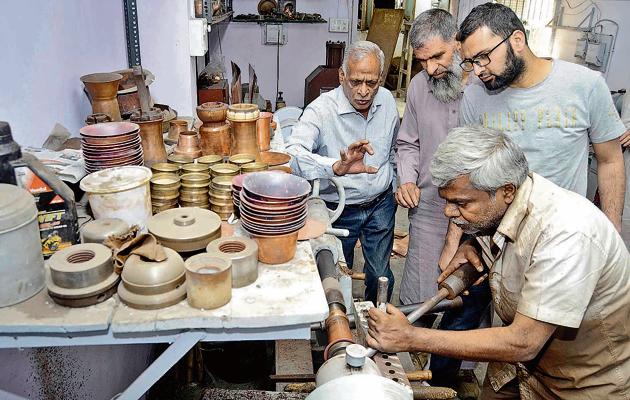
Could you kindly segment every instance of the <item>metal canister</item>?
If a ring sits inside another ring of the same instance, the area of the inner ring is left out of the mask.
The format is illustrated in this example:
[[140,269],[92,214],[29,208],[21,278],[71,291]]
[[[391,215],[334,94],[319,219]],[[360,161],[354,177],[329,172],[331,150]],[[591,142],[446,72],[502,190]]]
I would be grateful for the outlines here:
[[0,184],[0,261],[0,277],[0,307],[8,306],[19,303],[35,295],[44,287],[45,279],[44,265],[37,216],[38,212],[34,198],[29,192],[16,186],[7,184]]

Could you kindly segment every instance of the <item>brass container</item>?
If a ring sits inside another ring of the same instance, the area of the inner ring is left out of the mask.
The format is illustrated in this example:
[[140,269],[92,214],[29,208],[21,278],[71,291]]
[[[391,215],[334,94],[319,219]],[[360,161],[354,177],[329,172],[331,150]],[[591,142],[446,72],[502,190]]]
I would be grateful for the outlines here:
[[213,190],[218,191],[225,191],[229,193],[231,193],[232,185],[232,181],[233,177],[229,176],[217,176],[212,179],[212,183],[211,186]]
[[189,196],[204,196],[208,199],[209,193],[208,188],[206,187],[193,188],[185,187],[181,187],[180,190],[180,196],[186,197]]
[[223,176],[235,176],[239,174],[240,168],[236,165],[228,163],[223,163],[219,164],[212,165],[210,169],[212,177]]
[[271,236],[252,234],[252,239],[257,242],[259,250],[258,255],[258,260],[267,264],[280,264],[288,262],[295,256],[297,245],[298,231],[288,234]]
[[80,79],[83,83],[89,95],[92,105],[92,113],[103,113],[108,115],[112,121],[122,121],[117,98],[119,82],[122,80],[123,76],[116,73],[95,73],[82,76]]
[[192,163],[188,164],[184,164],[181,168],[181,170],[183,174],[196,172],[201,173],[205,173],[209,175],[209,165],[208,165],[201,163]]
[[227,117],[228,105],[224,103],[220,102],[206,102],[196,107],[197,114],[199,118],[204,124],[209,123],[224,122]]
[[201,150],[199,144],[199,137],[196,131],[188,131],[180,133],[178,140],[177,145],[174,151],[174,154],[188,157],[194,160],[202,155]]
[[185,261],[186,275],[187,302],[193,307],[208,310],[217,308],[229,303],[232,297],[232,280],[231,261],[228,259],[211,255],[206,253],[202,253],[191,257]]
[[176,191],[172,192],[166,192],[162,194],[157,194],[153,192],[151,194],[151,198],[152,202],[157,201],[162,202],[175,201],[178,199],[179,195],[179,191]]
[[[177,165],[178,165],[178,170],[182,165],[189,164],[195,161],[190,156],[177,154],[172,154],[167,157],[168,164],[169,163]],[[178,171],[181,173],[181,170]]]
[[205,164],[209,166],[224,162],[223,161],[223,156],[221,155],[204,155],[206,156],[199,157],[197,160],[198,163]]
[[238,166],[241,167],[246,164],[248,164],[254,162],[256,158],[255,155],[251,154],[235,154],[229,157],[229,162]]
[[167,156],[162,133],[162,114],[158,109],[153,109],[148,113],[135,112],[131,117],[131,121],[139,125],[140,127],[141,144],[143,150],[144,164],[149,167],[155,163],[167,162]]
[[188,131],[188,122],[184,120],[175,119],[170,121],[169,126],[169,132],[167,136],[168,139],[176,143],[179,137],[180,133]]
[[242,103],[229,106],[228,110],[227,117],[231,124],[232,128],[232,139],[231,154],[250,154],[254,155],[256,160],[260,161],[260,150],[258,144],[256,122],[260,113],[256,105]]
[[210,204],[208,203],[200,203],[181,201],[181,199],[179,203],[181,207],[189,207],[198,208],[206,210],[209,210],[210,206]]
[[166,173],[179,174],[180,170],[180,168],[179,164],[167,163],[156,163],[151,166],[151,171],[155,174],[162,173]]
[[261,162],[254,162],[252,163],[246,164],[241,167],[241,172],[244,173],[258,172],[268,170],[268,164]]
[[190,172],[181,175],[182,186],[187,187],[209,187],[211,179],[209,174],[201,172]]
[[171,191],[178,190],[181,184],[179,175],[175,173],[155,173],[150,180],[150,187],[153,192],[155,190],[160,191]]
[[271,121],[273,117],[273,113],[269,112],[261,112],[257,121],[257,138],[258,144],[260,151],[267,151],[270,149],[271,131]]
[[209,155],[216,154],[226,156],[230,155],[232,138],[231,135],[231,126],[226,122],[222,122],[214,124],[212,123],[205,123],[199,128],[200,144],[201,150],[203,155]]

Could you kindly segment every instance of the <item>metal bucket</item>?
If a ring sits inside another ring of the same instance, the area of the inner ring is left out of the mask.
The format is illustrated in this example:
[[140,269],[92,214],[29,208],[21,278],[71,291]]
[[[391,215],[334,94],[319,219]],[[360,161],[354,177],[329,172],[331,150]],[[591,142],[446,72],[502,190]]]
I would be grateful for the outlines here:
[[151,199],[149,182],[152,176],[151,172],[148,168],[139,166],[122,166],[124,167],[111,168],[92,173],[84,178],[80,184],[81,189],[87,193],[89,202],[95,219],[108,218],[118,218],[130,225],[138,225],[142,233],[147,231],[146,225],[148,220],[152,215]]
[[44,262],[41,246],[39,229],[37,217],[38,211],[36,207],[34,198],[29,192],[14,185],[0,184],[0,277],[0,307],[8,306],[19,303],[37,294],[44,286],[45,281]]

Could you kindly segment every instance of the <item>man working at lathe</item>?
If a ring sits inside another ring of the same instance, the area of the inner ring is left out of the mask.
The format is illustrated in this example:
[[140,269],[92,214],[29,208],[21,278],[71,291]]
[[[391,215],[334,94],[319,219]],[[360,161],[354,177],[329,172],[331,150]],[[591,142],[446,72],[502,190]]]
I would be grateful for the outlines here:
[[494,307],[504,326],[457,332],[412,327],[401,312],[389,304],[386,314],[376,309],[370,309],[368,345],[384,352],[419,351],[478,361],[490,361],[481,399],[630,399],[630,256],[620,236],[609,219],[584,197],[562,188],[534,173],[529,173],[527,161],[521,149],[504,133],[481,127],[465,127],[452,130],[436,152],[430,169],[441,196],[446,200],[445,215],[473,238],[463,243],[438,281],[442,280],[467,261],[479,269],[487,268]]

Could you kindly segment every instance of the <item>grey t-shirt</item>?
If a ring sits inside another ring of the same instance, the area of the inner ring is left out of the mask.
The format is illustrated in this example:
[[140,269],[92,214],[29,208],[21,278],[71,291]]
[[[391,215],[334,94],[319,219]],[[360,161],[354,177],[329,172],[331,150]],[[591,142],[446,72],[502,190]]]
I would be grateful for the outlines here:
[[600,74],[585,67],[559,60],[553,60],[552,70],[545,80],[535,86],[525,89],[509,87],[500,91],[488,92],[481,82],[466,87],[460,107],[460,125],[478,124],[503,131],[516,141],[526,155],[530,169],[560,186],[586,196],[587,187],[589,139],[591,143],[600,143],[615,139],[626,131],[614,106],[608,87]]

